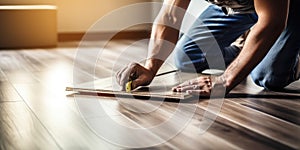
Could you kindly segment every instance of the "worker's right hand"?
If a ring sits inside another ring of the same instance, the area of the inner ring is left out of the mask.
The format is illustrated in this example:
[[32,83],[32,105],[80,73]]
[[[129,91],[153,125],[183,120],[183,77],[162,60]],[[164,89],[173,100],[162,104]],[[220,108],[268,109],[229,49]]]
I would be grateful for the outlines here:
[[132,89],[134,89],[138,87],[138,86],[142,86],[149,85],[153,79],[155,75],[155,73],[148,69],[144,67],[137,63],[130,63],[130,64],[117,72],[116,77],[117,82],[121,87],[122,85],[122,90],[125,90],[126,83],[129,81],[132,81],[131,88]]

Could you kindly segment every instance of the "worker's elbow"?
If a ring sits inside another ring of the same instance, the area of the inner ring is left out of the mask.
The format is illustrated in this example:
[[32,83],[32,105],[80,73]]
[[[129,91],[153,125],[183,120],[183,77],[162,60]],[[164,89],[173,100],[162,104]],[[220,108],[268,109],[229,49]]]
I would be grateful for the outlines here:
[[175,6],[166,6],[166,8],[161,10],[160,14],[159,15],[160,21],[163,22],[164,25],[175,27],[179,27],[181,24],[183,18],[185,14],[185,10],[179,7]]
[[175,15],[171,13],[165,13],[163,16],[162,20],[165,26],[166,25],[171,27],[175,27],[180,26],[181,22],[179,18],[178,20],[178,17]]

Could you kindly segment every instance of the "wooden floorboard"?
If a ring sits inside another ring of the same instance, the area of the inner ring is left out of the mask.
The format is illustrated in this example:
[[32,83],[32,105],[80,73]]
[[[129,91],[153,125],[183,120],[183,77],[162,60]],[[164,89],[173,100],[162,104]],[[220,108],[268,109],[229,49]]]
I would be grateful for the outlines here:
[[6,81],[7,82],[0,82],[0,104],[1,102],[16,101],[22,101],[22,98],[21,97],[15,89],[10,82]]
[[[226,140],[226,141],[243,149],[247,149],[250,147],[255,147],[261,149],[266,149],[285,148],[289,148],[283,144],[277,142],[272,140],[271,138],[268,138],[257,133],[252,131],[252,130],[245,127],[239,125],[232,121],[222,117],[217,117],[215,121],[210,127],[207,131],[209,133]],[[203,119],[205,113],[207,108],[206,109],[207,104],[199,104],[205,107],[199,107],[195,110],[195,114],[192,123],[192,125],[198,128],[198,133],[200,129],[200,124]],[[171,110],[175,111],[176,107],[176,103],[173,103],[169,102],[162,106],[164,109],[167,104],[167,106],[166,110]],[[189,113],[194,113],[187,107],[186,109],[182,109],[182,114]],[[207,100],[203,100],[199,103],[206,103]],[[243,142],[238,142],[238,141],[242,141]],[[196,131],[193,132],[197,132],[197,129]],[[172,106],[174,107],[169,107]],[[217,139],[212,139],[215,140]]]
[[[226,98],[223,104],[221,112],[218,116],[231,121],[245,128],[247,128],[261,135],[288,146],[288,147],[297,149],[298,147],[299,149],[299,142],[300,138],[297,136],[295,136],[295,133],[299,133],[300,129],[300,127],[294,124],[269,115],[259,111],[238,104],[234,102],[228,101],[227,102]],[[201,105],[198,106],[202,107]],[[285,130],[288,129],[290,130]],[[277,132],[272,132],[275,131]],[[289,132],[292,131],[294,132]]]
[[55,140],[52,136],[36,117],[27,107],[23,102],[7,102],[5,103],[0,103],[0,133],[1,131],[0,138],[0,149],[56,149],[60,149],[59,145],[57,144]]
[[[101,49],[105,43],[101,42],[84,42],[78,51],[77,47],[79,43],[70,42],[60,43],[58,48],[44,49],[0,50],[0,57],[0,149],[127,149],[134,148],[157,149],[300,149],[300,81],[295,82],[282,91],[269,91],[257,86],[248,78],[231,91],[224,99],[199,99],[194,97],[183,101],[173,100],[149,99],[137,100],[132,98],[108,97],[99,96],[94,94],[86,95],[73,94],[65,91],[65,87],[108,77],[114,76],[115,72],[131,61],[142,62],[147,53],[147,41],[138,42],[123,40],[109,43]],[[212,122],[204,134],[200,131],[207,122]],[[166,82],[173,82],[179,78],[165,78]],[[135,134],[133,129],[142,129],[141,134]],[[220,106],[220,113],[216,110]],[[173,66],[163,66],[169,68]]]
[[298,103],[292,100],[285,100],[285,102],[282,102],[282,100],[272,99],[265,100],[257,99],[252,99],[248,98],[251,100],[239,99],[235,99],[234,101],[239,103],[244,106],[263,112],[270,115],[295,124],[300,125],[300,110],[296,108],[299,108],[300,106],[298,105],[299,101]]

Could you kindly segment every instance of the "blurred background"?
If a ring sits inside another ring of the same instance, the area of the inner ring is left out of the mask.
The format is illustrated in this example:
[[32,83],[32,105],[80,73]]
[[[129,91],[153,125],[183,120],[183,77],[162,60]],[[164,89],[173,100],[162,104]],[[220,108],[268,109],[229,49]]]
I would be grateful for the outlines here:
[[[162,0],[89,0],[87,1],[79,0],[0,0],[0,18],[1,22],[0,27],[0,48],[12,48],[41,47],[56,46],[57,42],[60,41],[80,40],[86,31],[98,20],[119,8],[129,5],[146,2],[162,2]],[[114,16],[109,20],[116,20],[118,23],[108,23],[103,25],[99,28],[93,28],[93,32],[97,33],[108,34],[115,31],[119,27],[127,24],[132,21],[140,19],[153,20],[160,8],[156,8],[154,7],[142,8],[133,16],[124,14],[123,16]],[[122,34],[121,36],[123,38],[143,38],[150,35],[146,34],[151,29],[151,25],[140,25],[132,27]],[[189,8],[191,13],[198,14],[208,5],[202,1],[192,1],[193,8]],[[191,25],[190,20],[187,25]]]

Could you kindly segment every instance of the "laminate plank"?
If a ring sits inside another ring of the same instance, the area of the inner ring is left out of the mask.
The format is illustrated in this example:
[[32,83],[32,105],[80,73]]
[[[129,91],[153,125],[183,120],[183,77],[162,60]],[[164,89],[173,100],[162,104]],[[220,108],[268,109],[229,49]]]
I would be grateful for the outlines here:
[[0,90],[1,88],[0,93],[0,102],[11,101],[21,101],[22,99],[14,88],[9,81],[6,74],[2,71],[2,68],[0,68]]
[[14,55],[17,52],[11,51],[1,51],[0,56],[1,57],[0,61],[1,69],[3,72],[6,72],[11,71],[9,72],[15,71],[22,70],[24,69],[21,63],[16,59]]
[[[24,67],[29,72],[35,72],[40,71],[41,66],[42,64],[38,61],[34,59],[30,58],[33,56],[30,56],[35,54],[32,54],[34,50],[31,50],[31,55],[27,55],[25,52],[29,50],[22,50],[17,52],[14,55],[14,56]],[[34,53],[39,53],[38,51]]]
[[119,116],[121,115],[115,108],[118,103],[117,99],[109,97],[99,97],[95,95],[95,96],[80,95],[74,94],[73,97],[76,102],[76,104],[82,116],[83,116],[86,118],[104,117],[107,116]]
[[[89,126],[100,136],[108,141],[116,144],[121,148],[145,148],[147,144],[148,145],[150,145],[147,147],[154,147],[153,144],[154,146],[157,141],[157,143],[162,142],[160,138],[154,134],[148,131],[143,128],[140,128],[139,125],[132,122],[126,118],[122,116],[112,116],[110,117],[93,118],[89,118],[88,117],[87,122],[89,122]],[[177,148],[167,143],[163,143],[158,146],[155,146],[155,149],[175,149]],[[139,129],[143,130],[141,131],[143,132],[136,131]]]
[[[35,53],[39,53],[39,51],[31,50],[21,50],[17,51],[14,51],[6,52],[6,55],[10,56],[10,61],[11,61],[9,65],[13,65],[19,70],[14,70],[16,71],[21,70],[25,70],[27,72],[34,72],[39,71],[39,70],[41,63],[38,61],[31,59],[32,55],[34,55],[34,51]],[[26,56],[26,51],[27,51],[33,54],[30,55],[27,55]],[[11,69],[14,67],[10,66]],[[4,53],[5,55],[5,52]]]
[[17,92],[10,83],[7,78],[5,74],[0,67],[0,90],[1,88],[0,93],[0,102],[11,101],[21,101],[22,99],[18,94]]
[[[167,143],[164,143],[157,146],[148,147],[147,146],[151,145],[156,141],[162,141],[161,138],[151,132],[144,130],[144,127],[142,127],[126,117],[125,117],[117,110],[120,106],[120,101],[115,98],[93,96],[73,95],[77,98],[82,98],[79,100],[77,99],[77,104],[81,114],[85,119],[88,125],[96,134],[109,142],[113,143],[117,145],[121,148],[141,148],[146,146],[147,150],[155,147],[155,149],[175,149],[177,148]],[[137,129],[142,129],[144,132],[133,132]]]
[[[256,86],[254,85],[252,81],[248,81],[248,84],[242,84],[238,85],[237,89],[230,93],[227,97],[234,102],[238,102],[240,104],[248,107],[265,113],[289,122],[299,125],[300,121],[299,119],[300,109],[299,111],[300,105],[300,94],[299,92],[295,92],[291,93],[283,91],[279,92],[269,91],[264,90],[258,91],[253,94],[245,91],[252,89],[255,89],[252,91],[255,91]],[[294,86],[289,86],[285,89],[298,89]],[[298,81],[292,84],[293,85],[297,85],[300,81]]]
[[1,131],[0,138],[0,149],[56,149],[60,149],[59,145],[56,142],[48,131],[43,126],[35,115],[34,116],[23,102],[8,102],[6,103],[0,103],[0,133]]
[[[70,61],[63,57],[59,57],[55,54],[53,50],[49,51],[41,50],[22,50],[24,51],[19,51],[17,55],[15,56],[19,58],[18,60],[25,66],[34,66],[35,69],[27,72],[23,72],[19,71],[18,76],[22,79],[23,74],[29,74],[33,77],[31,77],[28,75],[25,77],[28,79],[32,78],[37,80],[46,84],[49,84],[54,83],[55,80],[67,83],[68,86],[68,84],[72,84],[74,80],[72,79],[76,78],[77,82],[86,82],[85,77],[86,79],[87,74],[83,74],[79,71],[78,70],[76,74],[74,74],[73,63],[74,62]],[[21,83],[20,82],[16,82],[15,79],[11,82],[17,83]],[[14,77],[17,78],[19,77]]]
[[267,99],[268,100],[262,99],[234,99],[234,101],[240,103],[240,104],[265,113],[270,115],[295,124],[298,125],[300,125],[300,112],[299,107],[300,109],[299,102],[298,103],[292,100],[290,100],[292,102],[286,102],[289,101],[289,100],[285,100]]
[[[153,101],[144,101],[128,99],[129,100],[122,99],[119,108],[120,113],[121,113],[128,118],[162,138],[166,140],[169,139],[168,142],[174,146],[179,149],[216,149],[220,148],[227,149],[239,149],[239,147],[226,141],[225,139],[221,138],[210,133],[200,134],[200,129],[194,125],[193,121],[189,122],[188,120],[192,118],[188,118],[187,117],[191,117],[192,114],[183,113],[179,109],[179,113],[173,113],[176,111],[176,107],[172,107],[173,110],[161,108],[166,104],[161,102]],[[188,103],[185,109],[196,107]],[[167,124],[167,126],[163,126],[162,124]],[[158,126],[160,128],[154,128]],[[188,113],[193,113],[192,111]],[[217,143],[214,141],[218,141]]]
[[116,149],[117,147],[107,142],[101,138],[96,135],[87,125],[85,121],[82,117],[72,97],[66,97],[64,94],[49,90],[41,84],[14,84],[14,86],[20,94],[26,103],[43,124],[47,130],[49,130],[55,139],[62,149]]
[[[71,66],[67,68],[71,71],[72,78],[73,84],[78,84],[95,80],[96,79],[104,76],[106,77],[111,75],[111,71],[103,67],[101,68],[100,69],[103,75],[98,77],[95,73],[94,69],[97,68],[95,65],[93,65],[90,59],[91,58],[83,58],[81,57],[75,61],[77,62],[75,63],[74,64],[75,60],[76,54],[74,49],[57,49],[59,50],[51,51],[57,58],[63,59],[69,62]],[[89,49],[85,49],[88,51],[89,51]]]
[[[249,129],[245,128],[225,119],[218,117],[212,125],[206,132],[205,134],[200,134],[200,123],[202,122],[203,118],[208,116],[204,116],[205,110],[198,107],[194,113],[190,103],[185,103],[178,110],[178,103],[169,102],[165,102],[160,105],[158,109],[166,111],[168,115],[174,114],[175,111],[180,111],[180,115],[183,117],[190,117],[190,114],[194,114],[192,119],[185,129],[184,129],[176,136],[168,141],[170,143],[180,148],[187,149],[192,149],[199,146],[203,148],[206,145],[212,145],[215,147],[220,146],[224,146],[222,142],[219,143],[213,142],[216,141],[224,140],[232,145],[244,149],[251,149],[254,147],[260,149],[274,149],[279,148],[286,149],[290,148],[271,139],[256,133]],[[140,116],[138,121],[144,119],[144,123],[141,125],[148,127],[159,125],[159,123],[163,122],[162,120],[158,121],[156,115],[152,118],[151,115],[146,114],[142,114],[136,113],[136,115]],[[139,107],[133,102],[131,102],[131,105],[127,105],[127,110],[131,112],[122,113],[136,121],[136,117],[132,117],[132,113],[139,112],[147,110],[149,104],[157,103],[159,102],[147,102],[148,105],[145,104],[144,107]],[[166,112],[162,115],[157,115],[166,119]],[[204,138],[208,138],[213,141],[207,141]],[[204,144],[199,141],[204,141],[203,140],[207,142]],[[153,122],[153,118],[157,120]],[[211,133],[215,136],[210,136]]]
[[[85,48],[84,51],[82,50],[78,52],[77,50],[75,54],[74,53],[69,51],[63,50],[58,50],[56,51],[58,55],[63,56],[69,60],[72,61],[74,71],[77,71],[74,73],[81,73],[82,70],[90,79],[95,79],[99,78],[95,75],[96,73],[95,69],[96,69],[100,70],[101,74],[100,78],[101,77],[106,76],[110,76],[111,74],[111,70],[103,66],[108,63],[101,64],[98,66],[96,65],[97,61],[98,58],[97,58],[99,51],[99,49],[97,48]],[[113,57],[112,60],[114,60]]]
[[[220,114],[219,112],[218,116],[231,121],[252,131],[262,135],[287,146],[291,148],[298,149],[300,146],[299,142],[300,138],[297,136],[300,132],[300,127],[296,125],[274,117],[256,110],[250,108],[231,101],[225,99]],[[206,107],[200,104],[199,107],[206,110]]]
[[5,74],[0,67],[0,82],[3,82],[8,81],[8,80]]
[[22,101],[22,99],[12,85],[7,81],[5,82],[0,82],[0,104],[1,102],[14,101]]
[[[212,125],[210,126],[206,132],[213,134],[218,137],[223,139],[232,144],[243,149],[251,149],[254,147],[260,149],[275,149],[279,148],[281,149],[285,149],[290,148],[282,144],[267,137],[261,135],[253,131],[231,121],[223,118],[221,117],[216,117]],[[189,108],[191,107],[181,108],[181,113],[185,114],[187,113],[194,113],[194,116],[192,122],[191,120],[191,124],[197,128],[197,130],[191,132],[190,134],[200,132],[200,125],[203,120],[208,119],[208,120],[212,119],[214,119],[209,117],[214,115],[205,109],[198,107],[197,108],[194,112],[190,109]],[[174,112],[176,109],[178,104],[176,103],[169,102],[165,102],[164,105],[161,105],[161,109],[165,109],[165,107],[167,111]],[[206,108],[207,107],[206,102],[205,103],[200,105]],[[201,100],[202,102],[205,101],[209,101],[207,100]],[[208,113],[205,115],[203,114]]]
[[[22,53],[23,57],[18,57],[23,64],[21,64],[18,73],[16,77],[22,78],[23,74],[28,74],[27,80],[32,78],[37,79],[37,82],[17,82],[13,80],[10,80],[18,92],[31,109],[53,136],[62,149],[89,149],[96,148],[103,149],[114,148],[115,146],[109,144],[98,137],[89,129],[77,111],[76,106],[72,100],[68,99],[65,95],[64,89],[66,85],[66,79],[71,78],[70,74],[66,74],[65,69],[61,67],[59,63],[53,61],[49,61],[45,58],[45,62],[41,59],[37,59],[29,55],[35,51],[28,51],[26,54],[23,50]],[[37,70],[31,69],[27,69],[25,65],[35,64]],[[64,59],[55,59],[55,61],[64,61]],[[65,68],[72,68],[70,65]],[[32,56],[38,56],[37,54]],[[73,64],[70,61],[69,64]]]
[[[47,93],[33,94],[21,92],[21,94],[25,100],[30,106],[47,128],[53,135],[62,148],[73,148],[77,147],[86,149],[95,148],[105,149],[109,148],[116,149],[120,146],[122,149],[122,145],[114,145],[109,144],[109,141],[101,136],[97,135],[86,121],[90,121],[96,125],[103,125],[98,128],[105,128],[107,133],[105,136],[112,135],[108,137],[121,133],[117,133],[112,131],[120,131],[110,126],[109,122],[102,122],[111,118],[118,118],[118,120],[126,124],[130,124],[131,122],[124,120],[124,117],[118,117],[119,115],[114,112],[111,115],[110,112],[112,112],[111,108],[104,109],[107,112],[102,112],[99,110],[95,111],[91,111],[92,107],[87,107],[96,105],[90,105],[93,99],[86,97],[80,97],[84,98],[84,102],[77,100],[77,104],[73,104],[72,98],[68,98],[60,96],[55,96],[55,94],[50,92]],[[137,142],[141,137],[138,138],[133,135],[132,136],[136,139],[132,141],[128,141],[128,138],[131,133],[129,132],[123,131],[124,135],[123,137],[118,137],[122,140],[130,142]],[[30,88],[28,85],[15,85],[19,91],[24,91],[24,89],[38,89],[42,89],[38,86],[35,88],[32,84]],[[148,136],[144,136],[149,138],[149,140],[158,138],[150,132]],[[85,111],[82,111],[78,112],[78,109],[74,108],[76,105],[81,108],[85,106]],[[90,120],[85,120],[82,115],[88,115],[86,119]],[[102,107],[106,107],[103,104]]]
[[23,51],[19,51],[18,54],[20,59],[18,59],[28,66],[30,65],[34,66],[35,70],[33,70],[29,71],[33,73],[36,72],[42,72],[54,70],[52,69],[59,66],[66,69],[72,68],[72,61],[70,61],[62,57],[55,55],[54,50],[21,50]]
[[29,65],[26,63],[24,63],[24,60],[18,56],[17,52],[13,51],[1,51],[0,54],[1,59],[0,60],[0,67],[3,72],[5,75],[8,81],[16,83],[37,83],[38,81],[33,75],[31,72],[30,65]]

